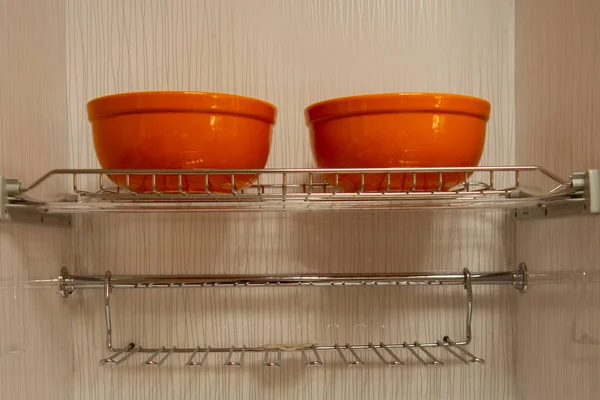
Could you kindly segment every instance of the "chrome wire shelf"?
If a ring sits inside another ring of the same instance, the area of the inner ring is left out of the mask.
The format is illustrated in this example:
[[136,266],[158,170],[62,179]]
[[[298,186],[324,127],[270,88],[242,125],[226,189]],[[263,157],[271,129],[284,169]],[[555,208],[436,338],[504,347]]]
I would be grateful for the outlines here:
[[[18,179],[0,177],[2,192],[0,204],[5,210],[4,219],[28,222],[61,222],[68,225],[69,221],[61,220],[61,216],[79,213],[104,212],[174,212],[219,211],[345,209],[436,209],[484,207],[511,209],[516,217],[521,219],[600,212],[600,182],[597,169],[574,174],[568,179],[563,179],[543,168],[535,166],[501,166],[495,167],[446,168],[328,169],[201,170],[131,170],[63,169],[51,171],[29,185],[22,185]],[[41,189],[52,180],[58,180],[61,186],[67,185],[67,193],[54,198],[40,194]],[[533,175],[536,181],[544,180],[548,189],[533,190],[522,185],[524,174]],[[257,176],[255,183],[246,189],[240,190],[240,183],[253,175]],[[448,189],[448,182],[463,181],[457,186]],[[220,180],[220,192],[216,193],[214,180]],[[110,179],[118,181],[122,185],[115,185]],[[326,175],[333,184],[326,184]],[[348,187],[349,179],[356,185]],[[377,184],[369,186],[375,180]]]
[[[100,365],[118,366],[131,359],[137,354],[151,354],[140,363],[145,366],[161,367],[175,354],[189,354],[185,367],[202,367],[208,365],[210,355],[226,353],[224,365],[228,367],[242,367],[246,353],[263,353],[262,366],[269,368],[282,366],[282,354],[300,353],[305,367],[324,367],[320,353],[334,350],[342,363],[349,367],[362,366],[366,364],[361,355],[365,352],[373,352],[384,366],[402,366],[406,364],[397,354],[404,349],[421,364],[427,366],[441,366],[445,364],[432,352],[439,347],[452,356],[454,361],[466,364],[484,364],[484,360],[465,349],[472,339],[473,285],[511,285],[522,293],[527,289],[528,277],[526,265],[521,263],[517,269],[505,272],[473,273],[466,269],[461,273],[416,273],[361,275],[355,274],[320,276],[300,276],[284,275],[262,276],[246,275],[190,276],[161,275],[157,276],[113,276],[109,270],[102,276],[72,276],[67,269],[63,268],[59,277],[55,280],[63,297],[69,297],[75,290],[90,289],[103,289],[106,343],[111,355],[101,360]],[[426,343],[415,341],[396,343],[371,342],[363,344],[337,343],[328,345],[316,344],[271,344],[259,346],[190,347],[164,346],[157,348],[148,348],[131,342],[123,347],[114,347],[110,300],[114,289],[153,289],[278,286],[297,287],[317,286],[321,287],[368,286],[412,286],[417,285],[439,286],[458,285],[464,288],[467,300],[466,307],[465,338],[456,342],[448,336]]]

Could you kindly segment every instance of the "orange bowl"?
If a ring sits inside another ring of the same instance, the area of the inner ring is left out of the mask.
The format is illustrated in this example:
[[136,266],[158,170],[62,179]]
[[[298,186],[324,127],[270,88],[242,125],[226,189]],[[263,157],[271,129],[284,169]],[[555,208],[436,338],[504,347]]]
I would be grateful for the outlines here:
[[[87,105],[88,117],[91,123],[95,150],[100,164],[105,169],[260,169],[265,167],[268,158],[276,115],[276,106],[260,100],[229,94],[194,92],[139,92],[105,96],[91,100]],[[210,174],[206,180],[204,175],[182,175],[181,181],[177,175],[156,175],[153,186],[152,175],[130,175],[128,188],[137,193],[151,192],[155,189],[161,192],[177,192],[181,191],[203,193],[207,189],[213,192],[231,192],[231,175]],[[235,174],[235,189],[239,190],[251,185],[257,176],[250,174]],[[113,181],[122,186],[126,186],[126,178],[122,175],[110,175]]]
[[[490,103],[482,99],[462,95],[431,93],[388,93],[338,98],[313,104],[306,108],[305,115],[310,134],[313,155],[319,168],[375,168],[470,167],[478,165],[484,146],[486,125],[490,112]],[[414,183],[412,174],[391,174],[389,189],[397,191],[414,190],[429,191],[438,189],[439,177],[437,173],[418,174]],[[387,174],[365,174],[364,191],[385,191],[388,187]],[[359,191],[361,187],[361,177],[357,174],[339,174],[338,179],[339,189],[346,192]],[[448,190],[465,180],[465,173],[443,173],[442,190]],[[325,181],[333,185],[334,177],[325,175]]]

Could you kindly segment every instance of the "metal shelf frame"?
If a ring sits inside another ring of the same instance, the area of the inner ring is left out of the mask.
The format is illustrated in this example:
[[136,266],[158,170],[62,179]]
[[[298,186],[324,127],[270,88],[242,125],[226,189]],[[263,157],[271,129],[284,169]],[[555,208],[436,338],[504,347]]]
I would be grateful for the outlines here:
[[[465,349],[472,339],[473,285],[509,285],[523,293],[527,290],[528,276],[526,265],[522,262],[517,269],[499,272],[473,273],[466,269],[461,273],[424,273],[316,275],[307,276],[295,275],[273,275],[269,276],[247,275],[221,275],[209,276],[197,275],[117,276],[108,271],[102,276],[85,276],[71,275],[67,268],[63,268],[56,282],[63,297],[68,297],[76,290],[103,289],[106,345],[112,355],[99,361],[101,365],[119,366],[137,354],[151,354],[141,364],[147,366],[161,367],[174,354],[185,353],[190,355],[184,366],[199,367],[205,366],[210,354],[226,353],[225,367],[242,367],[246,353],[264,353],[263,367],[281,367],[283,353],[300,352],[306,367],[320,367],[325,366],[319,352],[335,351],[344,365],[351,367],[366,365],[359,353],[363,351],[372,351],[385,366],[401,366],[405,364],[396,353],[401,350],[406,350],[424,366],[442,366],[443,362],[432,353],[433,349],[440,348],[453,356],[453,360],[466,364],[484,364],[484,360]],[[465,338],[456,342],[446,335],[440,340],[423,343],[416,341],[396,343],[371,342],[362,344],[291,345],[287,344],[254,346],[249,345],[222,347],[201,346],[182,348],[175,346],[163,346],[159,348],[148,348],[132,343],[120,348],[114,345],[110,302],[113,291],[117,289],[160,289],[238,287],[316,287],[375,286],[418,286],[462,286],[466,294]]]
[[[385,366],[404,366],[399,353],[409,354],[424,366],[440,366],[444,364],[434,353],[438,351],[450,354],[454,362],[483,364],[484,360],[466,350],[472,339],[473,285],[510,285],[522,292],[527,289],[528,277],[526,265],[522,263],[516,270],[486,273],[471,273],[467,268],[460,273],[409,273],[366,275],[283,275],[261,276],[224,275],[218,276],[114,276],[108,270],[104,276],[77,276],[64,269],[56,280],[62,295],[67,297],[76,290],[103,289],[106,347],[113,354],[99,361],[101,365],[117,366],[142,354],[150,355],[141,365],[159,367],[173,359],[173,354],[189,354],[186,367],[203,367],[209,360],[210,355],[225,354],[225,367],[242,367],[246,353],[261,353],[264,367],[280,367],[283,354],[300,352],[307,367],[324,367],[320,352],[334,352],[345,365],[352,367],[365,365],[360,352],[372,352]],[[520,220],[576,215],[600,215],[600,177],[597,169],[575,173],[564,179],[539,166],[498,166],[494,167],[442,168],[209,170],[136,170],[60,169],[51,171],[26,186],[19,179],[0,176],[0,221],[32,223],[70,227],[76,214],[107,213],[213,212],[236,211],[379,210],[504,209]],[[416,286],[462,286],[466,294],[465,337],[456,341],[447,336],[427,342],[405,341],[394,343],[372,342],[366,343],[235,345],[224,347],[181,347],[173,346],[147,347],[132,343],[119,347],[114,345],[110,300],[115,289],[250,287],[275,286],[279,287]],[[211,185],[211,178],[216,176],[228,183],[228,193],[217,193]],[[547,188],[534,190],[526,184],[525,174],[535,174],[534,182],[545,180]],[[240,179],[247,179],[248,175],[256,175],[256,182],[245,190],[236,189]],[[350,175],[360,183],[352,192],[341,183]],[[191,192],[187,179],[204,182],[203,188]],[[140,194],[132,184],[141,179],[148,190]],[[373,181],[374,175],[381,181],[375,192],[366,184]],[[65,188],[57,197],[46,195],[55,187]],[[448,190],[446,182],[456,182],[459,175],[463,182]],[[392,182],[403,181],[403,190],[394,190]],[[167,178],[171,184],[168,193],[160,186]],[[117,176],[121,178],[122,186],[110,182]]]
[[[71,226],[71,214],[106,212],[165,212],[302,210],[415,209],[499,208],[512,210],[516,219],[526,219],[579,214],[600,214],[600,179],[597,170],[575,173],[568,179],[564,179],[539,166],[497,166],[493,167],[440,168],[328,169],[197,170],[150,170],[59,169],[51,171],[28,185],[22,185],[19,179],[0,177],[0,208],[4,210],[0,215],[1,220]],[[525,173],[536,174],[550,183],[550,189],[542,191],[531,190],[521,184]],[[230,181],[228,193],[212,193],[209,177],[217,175]],[[39,193],[52,180],[67,188],[66,192],[52,199]],[[339,181],[350,174],[362,183],[352,192],[342,192]],[[257,175],[256,183],[244,190],[236,190],[236,183],[241,175]],[[130,183],[142,175],[152,189],[146,193],[136,193]],[[194,192],[186,189],[186,182],[191,177],[205,181],[203,190]],[[382,180],[380,191],[370,192],[364,183],[377,174]],[[160,192],[158,182],[166,177],[177,184],[177,189],[166,192]],[[389,183],[400,176],[412,187],[407,190],[393,190]],[[457,176],[464,176],[463,183],[447,191],[442,190],[444,183]],[[422,189],[424,181],[430,182],[437,177],[437,188]],[[120,176],[126,184],[119,186],[111,183],[110,176]],[[323,175],[333,176],[334,185],[324,183]]]

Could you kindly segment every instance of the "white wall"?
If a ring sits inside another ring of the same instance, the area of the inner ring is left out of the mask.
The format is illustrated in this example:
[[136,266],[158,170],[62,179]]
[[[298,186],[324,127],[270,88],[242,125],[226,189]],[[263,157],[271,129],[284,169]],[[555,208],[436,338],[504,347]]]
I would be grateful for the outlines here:
[[[92,97],[117,92],[156,89],[220,91],[259,97],[277,104],[280,110],[269,166],[308,167],[312,164],[302,109],[311,102],[336,96],[385,91],[442,91],[479,95],[492,101],[493,109],[483,164],[509,164],[513,162],[513,1],[215,1],[67,1],[67,77],[71,160],[76,167],[96,166],[84,105]],[[81,273],[103,273],[108,267],[115,273],[284,273],[437,270],[459,271],[465,266],[477,271],[514,267],[512,225],[498,213],[375,214],[358,212],[341,214],[261,215],[227,215],[85,218],[71,234],[71,264]],[[120,369],[98,369],[97,360],[105,355],[100,293],[81,294],[76,299],[79,315],[72,323],[75,340],[75,397],[98,398],[261,398],[352,398],[505,399],[514,397],[511,289],[479,289],[473,350],[489,360],[485,368],[456,366],[437,370],[411,365],[401,371],[371,366],[357,372],[333,366],[319,371],[303,371],[298,359],[286,358],[280,371],[265,371],[256,365],[232,373],[212,359],[209,368],[199,371],[183,370],[184,357],[172,359],[165,369],[149,371],[136,364]],[[446,332],[461,336],[464,320],[461,289],[239,290],[223,289],[136,293],[116,292],[116,325],[120,341],[139,340],[141,345],[214,345],[348,341],[354,342],[440,339]]]
[[[525,0],[516,2],[516,89],[517,131],[516,152],[517,162],[542,165],[566,178],[573,172],[600,167],[600,79],[597,74],[600,61],[599,21],[600,17],[600,3],[594,0],[565,1],[557,0]],[[592,276],[600,271],[599,260],[600,222],[597,217],[592,219],[583,217],[561,220],[517,224],[517,255],[519,260],[528,261],[531,273],[549,272],[555,275],[577,272],[579,282],[564,278],[564,284],[538,285],[532,284],[528,294],[518,297],[515,344],[517,367],[517,394],[523,399],[596,399],[600,392],[600,345],[580,344],[576,342],[585,334],[600,338],[600,319],[597,312],[600,296],[598,279]],[[581,272],[588,274],[582,279]]]
[[[56,166],[96,167],[84,102],[99,95],[132,90],[177,89],[230,92],[262,98],[279,105],[280,113],[269,165],[292,167],[312,166],[302,111],[311,102],[341,95],[388,91],[434,91],[468,93],[489,99],[494,106],[482,165],[514,163],[513,0],[347,1],[255,0],[249,1],[67,0],[65,5],[47,0],[40,7],[24,1],[0,1],[10,12],[0,16],[5,26],[21,34],[0,39],[0,55],[8,54],[14,68],[0,78],[11,90],[0,92],[0,112],[11,116],[2,119],[2,170],[29,180]],[[54,276],[63,261],[77,273],[102,273],[109,268],[116,274],[224,272],[228,273],[454,271],[467,267],[475,271],[502,270],[515,266],[513,224],[501,212],[392,214],[388,213],[220,214],[192,216],[80,217],[64,243],[64,231],[2,226],[2,245],[2,281],[14,287],[14,280]],[[158,398],[351,398],[504,399],[515,397],[513,345],[513,291],[509,288],[477,288],[473,351],[487,359],[486,366],[425,369],[401,353],[409,367],[400,370],[379,368],[374,357],[364,355],[370,365],[360,370],[345,370],[326,355],[327,369],[306,371],[294,357],[285,358],[282,370],[264,372],[250,356],[245,369],[228,372],[213,359],[205,370],[185,370],[182,358],[174,358],[161,370],[142,369],[137,362],[115,369],[100,369],[96,361],[105,355],[100,292],[77,293],[65,303],[46,291],[17,296],[25,308],[12,319],[24,321],[26,351],[14,356],[2,355],[0,385],[16,398],[31,398],[44,393],[51,398]],[[459,288],[358,289],[214,290],[115,292],[115,339],[124,343],[134,339],[143,345],[230,345],[299,342],[427,341],[463,334],[463,293]],[[14,326],[8,327],[13,342],[19,342]],[[23,136],[11,136],[18,126]]]
[[[96,96],[120,91],[158,89],[214,90],[257,96],[276,103],[281,109],[270,166],[311,166],[302,114],[302,107],[317,99],[362,92],[428,90],[466,92],[490,99],[493,111],[483,164],[508,164],[515,162],[540,164],[563,175],[598,165],[598,80],[597,1],[527,0],[517,2],[515,30],[511,1],[260,1],[119,1],[1,0],[0,5],[0,153],[1,174],[30,181],[55,166],[96,166],[84,109],[85,102]],[[600,347],[575,342],[585,334],[597,337],[599,319],[594,312],[600,296],[596,282],[532,285],[528,294],[515,298],[510,289],[477,289],[473,351],[487,359],[486,367],[426,369],[414,365],[398,371],[370,366],[358,372],[330,366],[326,370],[306,371],[291,357],[282,370],[268,372],[249,365],[242,371],[226,371],[213,360],[205,371],[185,371],[179,358],[160,370],[143,370],[138,365],[104,370],[95,361],[105,355],[100,293],[80,293],[64,302],[50,290],[30,290],[24,281],[53,277],[64,262],[80,273],[101,273],[109,267],[116,273],[368,271],[502,269],[527,260],[532,272],[597,271],[598,221],[579,218],[557,221],[529,222],[517,225],[517,259],[513,259],[513,229],[498,213],[400,214],[207,215],[192,217],[82,217],[74,230],[0,224],[0,388],[5,398],[231,398],[500,398],[594,398],[599,391]],[[117,340],[139,340],[144,345],[261,343],[310,341],[429,340],[447,332],[462,333],[461,290],[401,289],[222,291],[115,293]],[[516,83],[513,75],[513,39],[516,35]],[[515,103],[519,136],[514,142]],[[48,193],[61,190],[59,183],[45,188]]]
[[[30,181],[53,168],[68,166],[66,95],[65,6],[62,0],[24,1],[1,0],[0,5],[0,131],[0,174]],[[65,257],[66,233],[65,229],[0,223],[0,390],[2,398],[11,399],[56,398],[73,399],[73,367],[71,335],[67,309],[59,296],[54,295],[52,290],[30,289],[24,282],[36,279],[46,279],[57,275],[57,271]],[[42,189],[46,195],[64,190],[64,186],[54,182]]]

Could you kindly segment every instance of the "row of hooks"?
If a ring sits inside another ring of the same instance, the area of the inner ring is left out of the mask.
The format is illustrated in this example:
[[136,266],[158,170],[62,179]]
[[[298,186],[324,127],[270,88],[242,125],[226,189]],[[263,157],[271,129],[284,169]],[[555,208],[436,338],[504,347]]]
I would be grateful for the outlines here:
[[[398,350],[406,350],[421,364],[427,366],[442,366],[443,362],[431,353],[431,349],[440,347],[457,361],[466,364],[476,363],[484,365],[484,360],[465,350],[472,338],[471,330],[473,309],[473,284],[492,285],[511,285],[523,293],[527,287],[527,268],[523,262],[516,270],[482,273],[472,273],[466,268],[460,273],[415,273],[376,275],[290,276],[286,275],[256,276],[229,275],[225,276],[187,276],[167,275],[113,276],[109,270],[102,276],[74,276],[64,267],[56,281],[63,296],[67,297],[77,289],[103,289],[106,346],[113,354],[99,361],[101,365],[119,366],[137,354],[150,354],[141,364],[147,366],[162,367],[175,354],[189,354],[185,367],[202,367],[206,365],[210,356],[217,353],[225,354],[224,366],[229,367],[242,367],[247,353],[258,353],[263,356],[262,365],[268,368],[276,368],[282,365],[283,353],[301,353],[305,367],[323,367],[322,351],[333,351],[343,364],[352,367],[366,365],[359,352],[370,352],[385,366],[402,366],[406,364],[396,354]],[[167,288],[201,287],[226,285],[231,286],[266,286],[283,283],[292,285],[317,283],[330,285],[349,282],[361,285],[376,283],[400,285],[422,284],[435,286],[446,285],[461,285],[466,292],[465,338],[456,342],[446,336],[441,340],[426,343],[414,342],[368,344],[298,345],[266,345],[258,347],[199,347],[187,348],[173,347],[147,348],[131,343],[121,349],[113,345],[111,298],[114,289]]]
[[485,361],[466,350],[463,345],[455,342],[447,336],[433,344],[422,344],[416,341],[411,343],[404,342],[400,344],[388,345],[381,343],[377,344],[369,343],[365,345],[335,344],[331,346],[313,346],[287,350],[265,346],[261,347],[236,347],[222,348],[200,347],[180,349],[176,347],[152,349],[147,349],[131,344],[126,348],[118,351],[107,358],[100,360],[100,365],[106,365],[119,366],[138,353],[151,353],[150,357],[140,364],[147,366],[161,367],[175,353],[192,353],[184,365],[188,367],[204,367],[207,363],[210,354],[227,353],[223,366],[228,367],[242,367],[244,363],[245,353],[264,353],[262,365],[267,368],[279,368],[282,364],[282,353],[300,351],[302,356],[303,364],[307,367],[323,367],[324,363],[318,351],[334,350],[344,365],[350,367],[363,366],[366,362],[358,355],[357,350],[371,350],[384,365],[391,367],[406,365],[391,349],[406,349],[424,366],[443,366],[443,362],[434,356],[427,348],[441,347],[459,361],[465,364],[477,363],[484,365]]

